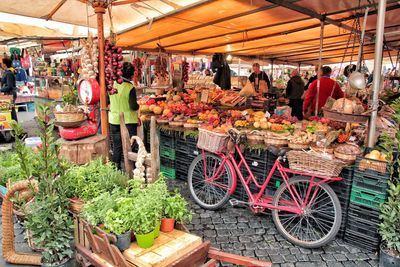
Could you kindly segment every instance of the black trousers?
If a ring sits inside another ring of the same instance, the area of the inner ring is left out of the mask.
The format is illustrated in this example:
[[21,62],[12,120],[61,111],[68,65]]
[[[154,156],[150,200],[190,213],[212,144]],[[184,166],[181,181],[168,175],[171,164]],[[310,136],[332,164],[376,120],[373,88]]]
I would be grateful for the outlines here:
[[[121,133],[120,129],[120,125],[116,125],[110,124],[110,136],[112,144],[112,156],[111,161],[116,165],[118,169],[121,169],[121,163],[123,154],[122,147]],[[130,137],[137,135],[137,124],[126,124]]]
[[299,119],[297,120],[302,120],[303,118],[303,110],[302,112],[303,106],[303,100],[301,99],[290,99],[289,101],[289,105],[292,109],[292,116],[295,116]]

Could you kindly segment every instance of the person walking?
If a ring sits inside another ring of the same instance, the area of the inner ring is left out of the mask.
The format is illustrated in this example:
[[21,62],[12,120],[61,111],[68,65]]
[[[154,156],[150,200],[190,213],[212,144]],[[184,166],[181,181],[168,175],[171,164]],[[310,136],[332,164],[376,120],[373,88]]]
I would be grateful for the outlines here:
[[318,112],[320,112],[322,108],[325,104],[328,98],[331,97],[335,99],[343,98],[344,94],[338,83],[329,77],[331,76],[332,70],[329,66],[324,66],[319,73],[320,77],[320,89],[318,94],[317,86],[318,80],[312,82],[309,88],[306,92],[303,105],[303,114],[306,118],[311,115],[312,112],[315,112],[315,108],[317,101],[318,97]]
[[303,111],[302,113],[303,102],[302,98],[304,91],[304,83],[303,79],[299,76],[299,72],[297,70],[293,70],[291,73],[291,77],[289,81],[288,82],[286,90],[286,96],[289,100],[289,105],[292,109],[292,116],[296,116],[299,120],[303,120]]
[[14,70],[12,67],[12,59],[6,57],[2,59],[2,67],[4,71],[3,76],[1,80],[1,89],[0,91],[6,95],[11,95],[12,97],[12,103],[11,116],[12,120],[18,121],[16,112],[15,107],[15,101],[17,97],[16,79]]
[[122,73],[123,83],[119,84],[115,82],[113,87],[117,89],[118,93],[109,96],[110,104],[109,118],[110,130],[110,135],[113,147],[112,154],[112,162],[114,162],[118,169],[121,169],[121,163],[123,151],[122,150],[122,145],[120,125],[120,113],[123,111],[125,123],[129,133],[130,137],[137,135],[138,115],[139,104],[137,103],[136,90],[131,82],[134,72],[134,68],[132,64],[126,61],[123,65]]

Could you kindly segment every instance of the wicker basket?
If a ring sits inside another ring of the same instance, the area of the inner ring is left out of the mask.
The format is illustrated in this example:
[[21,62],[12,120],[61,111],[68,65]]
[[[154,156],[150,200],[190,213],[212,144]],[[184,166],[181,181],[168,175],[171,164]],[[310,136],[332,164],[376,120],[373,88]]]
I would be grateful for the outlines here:
[[338,160],[332,159],[326,159],[315,153],[311,152],[307,152],[292,150],[287,153],[289,163],[289,167],[292,169],[309,173],[317,174],[321,176],[336,177],[340,174],[342,170],[345,165],[344,163]]
[[325,117],[331,120],[343,122],[344,122],[364,123],[368,121],[369,117],[369,115],[353,114],[343,113],[335,111],[330,110],[325,108],[323,108],[324,117]]
[[201,149],[215,153],[218,153],[224,150],[227,144],[228,140],[228,135],[224,133],[216,133],[205,129],[199,128],[199,135],[198,140],[197,147]]
[[179,121],[171,121],[170,123],[169,121],[169,126],[175,128],[182,127],[184,123],[185,122]]
[[70,198],[69,201],[70,201],[69,210],[74,213],[77,214],[79,214],[81,210],[84,205],[84,202],[80,199],[74,198]]
[[316,152],[328,153],[329,154],[334,154],[334,148],[329,146],[327,147],[321,147],[314,145],[310,145],[310,148]]
[[247,140],[248,144],[252,145],[256,145],[263,144],[264,142],[264,136],[253,134],[248,134],[247,136]]
[[74,122],[81,121],[86,119],[86,115],[82,112],[54,112],[56,121],[61,122]]
[[279,138],[270,136],[266,136],[264,140],[265,144],[267,145],[271,145],[279,147],[283,147],[288,145],[289,141],[287,138]]
[[387,162],[370,159],[361,159],[359,163],[359,170],[364,171],[367,169],[371,170],[384,174],[387,172]]
[[309,143],[293,143],[289,142],[288,147],[294,150],[300,150],[309,149],[310,146]]
[[165,119],[158,119],[156,120],[157,124],[168,124],[169,122],[169,120]]
[[341,145],[335,148],[334,153],[334,154],[336,158],[346,162],[347,163],[354,163],[358,155],[361,154],[361,150],[355,145],[346,144],[344,145],[357,147],[359,153],[351,154],[345,153],[338,151]]

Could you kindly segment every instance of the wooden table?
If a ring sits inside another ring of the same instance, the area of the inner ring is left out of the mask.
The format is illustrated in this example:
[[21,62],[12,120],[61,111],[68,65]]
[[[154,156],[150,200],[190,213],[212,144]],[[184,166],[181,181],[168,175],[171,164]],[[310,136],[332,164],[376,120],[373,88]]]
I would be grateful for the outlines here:
[[160,267],[167,266],[194,250],[198,247],[202,245],[202,239],[199,237],[176,229],[169,233],[165,233],[161,232],[159,237],[156,239],[154,244],[151,248],[145,249],[138,247],[136,242],[131,244],[130,248],[124,251],[123,254],[126,260],[136,266],[151,267]]

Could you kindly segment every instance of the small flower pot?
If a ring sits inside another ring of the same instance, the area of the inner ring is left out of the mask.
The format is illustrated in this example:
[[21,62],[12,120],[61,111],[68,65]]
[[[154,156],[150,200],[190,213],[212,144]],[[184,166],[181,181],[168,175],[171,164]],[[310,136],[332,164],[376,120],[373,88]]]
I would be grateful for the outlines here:
[[175,219],[167,218],[163,218],[161,221],[161,231],[164,232],[169,232],[173,231],[175,223]]
[[161,221],[159,221],[156,225],[154,231],[154,238],[158,238],[160,234]]
[[130,247],[131,239],[131,231],[129,231],[123,234],[117,235],[117,240],[116,245],[120,251],[123,251]]
[[138,245],[141,248],[150,248],[154,243],[154,231],[151,232],[146,234],[135,234]]
[[380,249],[379,266],[382,267],[391,267],[400,266],[400,257],[395,255],[390,254],[386,248],[385,250],[385,247],[381,245]]

